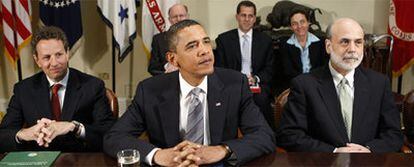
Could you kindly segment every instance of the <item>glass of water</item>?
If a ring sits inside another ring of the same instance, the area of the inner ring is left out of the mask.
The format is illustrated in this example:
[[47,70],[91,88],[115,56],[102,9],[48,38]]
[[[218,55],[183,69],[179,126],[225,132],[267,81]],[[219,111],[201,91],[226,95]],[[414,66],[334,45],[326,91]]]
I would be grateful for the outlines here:
[[118,166],[123,167],[136,167],[140,166],[140,155],[138,151],[139,150],[133,149],[124,149],[126,150],[122,150],[117,153],[118,162]]

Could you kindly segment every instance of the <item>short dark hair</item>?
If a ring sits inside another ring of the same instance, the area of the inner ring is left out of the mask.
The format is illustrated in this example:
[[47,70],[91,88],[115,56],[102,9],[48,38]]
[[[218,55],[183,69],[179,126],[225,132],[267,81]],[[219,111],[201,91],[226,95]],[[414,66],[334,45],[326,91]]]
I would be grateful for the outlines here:
[[240,9],[242,6],[247,7],[253,7],[254,9],[254,15],[256,15],[256,7],[254,3],[250,1],[242,1],[238,4],[237,9],[237,14],[241,13],[240,12]]
[[167,32],[167,40],[169,51],[175,51],[177,46],[178,40],[177,36],[178,32],[187,27],[189,27],[195,25],[200,25],[201,27],[201,24],[194,20],[188,19],[187,20],[183,20],[171,26]]
[[34,53],[37,57],[37,52],[36,47],[39,42],[39,41],[44,40],[54,39],[62,41],[66,52],[67,51],[69,50],[69,43],[67,37],[62,29],[59,28],[54,26],[43,26],[45,27],[41,27],[37,32],[36,31],[33,35],[31,43],[32,49],[33,55]]
[[309,22],[310,18],[309,17],[309,13],[302,7],[297,7],[293,8],[289,16],[289,25],[291,22],[292,17],[296,14],[303,14],[308,22]]

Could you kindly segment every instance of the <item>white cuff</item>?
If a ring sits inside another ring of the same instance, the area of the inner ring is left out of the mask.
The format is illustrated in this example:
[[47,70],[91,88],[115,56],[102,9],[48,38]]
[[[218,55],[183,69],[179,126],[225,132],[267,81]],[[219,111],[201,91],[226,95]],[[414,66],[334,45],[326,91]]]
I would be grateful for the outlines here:
[[170,64],[168,62],[164,64],[164,69],[167,70],[167,69]]
[[260,83],[260,78],[256,75],[254,75],[255,79],[256,79],[256,83]]
[[81,123],[80,122],[80,126],[79,130],[80,128],[79,138],[85,138],[85,126]]
[[21,143],[18,138],[17,136],[17,132],[15,136],[15,140],[18,144],[22,144]]
[[155,149],[151,150],[145,158],[145,162],[151,166],[155,165],[152,163],[153,161],[154,156],[156,152],[157,151],[162,149],[159,148],[153,148]]

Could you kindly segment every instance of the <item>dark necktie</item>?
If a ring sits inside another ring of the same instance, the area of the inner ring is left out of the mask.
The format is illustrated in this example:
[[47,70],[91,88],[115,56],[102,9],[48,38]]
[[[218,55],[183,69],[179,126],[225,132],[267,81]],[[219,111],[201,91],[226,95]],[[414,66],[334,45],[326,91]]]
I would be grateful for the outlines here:
[[52,109],[53,115],[55,120],[60,120],[61,116],[61,109],[59,99],[58,91],[62,85],[60,84],[54,84],[52,87],[52,96],[51,100],[52,104]]
[[185,134],[185,139],[195,143],[203,144],[204,136],[204,125],[202,107],[202,103],[199,98],[200,92],[203,91],[199,88],[195,88],[190,92],[189,109],[187,120],[187,130]]

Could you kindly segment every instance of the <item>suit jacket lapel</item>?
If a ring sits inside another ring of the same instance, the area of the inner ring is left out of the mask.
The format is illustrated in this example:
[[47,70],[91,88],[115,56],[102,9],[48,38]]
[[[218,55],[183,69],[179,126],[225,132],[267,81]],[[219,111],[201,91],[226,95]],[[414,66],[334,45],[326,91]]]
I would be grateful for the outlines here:
[[53,117],[51,107],[50,96],[49,83],[46,78],[46,76],[44,73],[34,82],[33,87],[34,87],[33,92],[34,97],[33,99],[36,105],[36,107],[39,113],[40,118],[38,119],[45,117],[49,119],[53,119]]
[[331,75],[328,66],[325,66],[323,70],[322,70],[318,72],[321,72],[316,74],[319,79],[320,84],[318,88],[318,89],[327,108],[327,110],[333,122],[341,137],[344,141],[344,143],[347,143],[348,139],[346,130],[341,111],[340,104],[336,91],[336,89]]
[[365,109],[367,105],[369,102],[369,82],[365,75],[362,72],[360,68],[362,67],[358,67],[355,71],[354,78],[354,97],[352,123],[352,136],[351,134],[352,139],[356,139],[354,138],[362,135],[358,134],[355,134],[356,130],[356,129],[363,128],[365,127],[360,127],[360,123],[364,121],[363,118],[365,118],[364,116],[366,109]]
[[238,31],[239,30],[235,29],[232,34],[230,44],[233,44],[234,50],[234,54],[237,54],[234,56],[235,60],[235,64],[236,62],[235,67],[238,69],[234,69],[240,71],[241,69],[241,58],[242,58],[240,42],[238,34]]
[[81,85],[78,76],[79,78],[77,71],[69,69],[70,71],[64,100],[62,110],[62,120],[67,121],[71,121],[76,109],[78,108],[78,103],[82,95],[82,91],[80,91],[80,89]]
[[316,65],[320,64],[320,62],[318,61],[320,61],[317,56],[320,56],[318,55],[322,53],[319,53],[318,50],[319,48],[318,47],[322,45],[317,45],[316,41],[315,43],[312,43],[309,47],[309,57],[311,65],[311,69],[314,69]]
[[290,45],[289,43],[289,45],[291,49],[288,50],[292,53],[289,56],[291,57],[292,63],[291,63],[298,72],[301,73],[303,72],[303,67],[301,59],[301,54],[300,49],[295,46],[296,45]]
[[[259,62],[258,58],[259,59],[260,57],[254,53],[260,52],[259,51],[260,47],[258,46],[261,45],[260,39],[258,37],[255,31],[252,31],[252,41],[251,46],[252,44],[251,51],[251,66],[252,70],[254,69],[258,69],[260,68],[256,68],[257,64],[257,62]],[[254,72],[253,70],[252,72]]]
[[167,146],[170,147],[174,146],[182,140],[182,138],[179,132],[179,118],[180,106],[179,102],[180,90],[178,76],[178,72],[174,72],[174,74],[170,76],[171,81],[169,85],[165,90],[169,90],[162,94],[158,97],[159,101],[159,105],[156,106],[158,111],[159,117],[166,143]]
[[213,75],[208,76],[208,90],[207,94],[208,106],[209,121],[209,125],[211,144],[216,144],[220,142],[221,142],[225,120],[225,113],[224,108],[228,105],[225,97],[227,97],[224,93],[223,89],[224,87],[223,83],[220,80],[215,74],[211,74]]

